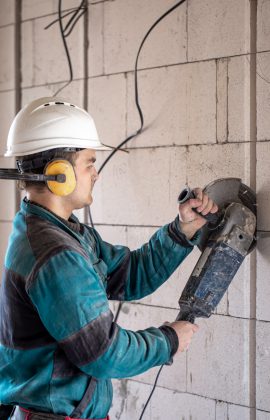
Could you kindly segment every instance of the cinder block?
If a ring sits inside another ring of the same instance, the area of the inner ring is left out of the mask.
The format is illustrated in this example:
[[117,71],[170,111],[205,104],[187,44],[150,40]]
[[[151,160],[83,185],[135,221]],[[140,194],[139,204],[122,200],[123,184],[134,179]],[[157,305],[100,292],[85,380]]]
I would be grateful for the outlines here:
[[228,138],[228,59],[221,59],[217,61],[217,120],[217,141],[220,143],[226,142]]
[[[270,140],[270,117],[269,119],[270,111],[270,105],[269,101],[270,89],[270,52],[257,54],[257,136],[258,140]],[[269,8],[269,14],[270,12],[270,6]]]
[[270,30],[269,26],[270,16],[270,5],[269,1],[262,0],[258,0],[257,13],[257,49],[258,51],[262,51],[269,50],[270,38]]
[[265,142],[261,142],[257,143],[257,200],[258,208],[257,206],[258,214],[257,213],[258,219],[257,223],[258,225],[258,229],[263,230],[270,231],[270,222],[269,218],[270,198],[269,183],[270,171],[270,141]]
[[126,406],[127,396],[127,382],[129,382],[125,379],[120,379],[122,380],[113,380],[113,400],[111,408],[109,414],[110,414],[110,418],[114,419],[123,420],[128,420],[128,415]]
[[74,210],[73,213],[79,220],[82,223],[84,223],[85,215],[84,208],[76,210]]
[[250,25],[249,0],[228,0],[225,2],[222,0],[190,0],[188,3],[188,60],[190,61],[244,54],[249,52]]
[[215,420],[228,420],[228,404],[221,401],[217,401],[216,404],[216,416]]
[[[188,361],[187,388],[188,392],[198,394],[207,397],[230,402],[241,405],[249,405],[249,327],[250,321],[246,320],[217,315],[212,315],[211,319],[199,320],[200,330],[196,335],[188,352]],[[211,380],[206,380],[206,378],[211,378]]]
[[240,57],[234,57],[229,59],[228,68],[228,140],[233,142],[240,141],[250,141],[250,56],[242,56]]
[[256,358],[256,380],[257,384],[256,389],[256,404],[258,410],[270,411],[270,403],[269,396],[270,390],[269,371],[270,367],[269,360],[270,338],[270,322],[265,322],[259,321],[257,323]]
[[[151,326],[159,327],[165,322],[173,322],[177,316],[177,311],[169,309],[160,308],[156,308],[144,305],[136,304],[127,303],[123,304],[118,323],[123,327],[135,331],[147,328]],[[159,385],[173,390],[184,391],[186,390],[186,353],[184,352],[174,357],[174,361],[172,366],[165,366],[159,379]],[[153,384],[155,380],[159,367],[156,367],[135,377],[139,382]]]
[[[43,86],[22,89],[22,104],[23,106],[27,104],[33,100],[42,97],[53,96],[56,91],[64,84],[62,83],[57,83],[55,84],[51,84]],[[84,90],[83,80],[76,80],[72,82],[72,83],[62,90],[59,96],[83,108],[83,88]]]
[[22,22],[21,27],[21,49],[22,53],[21,66],[21,76],[22,80],[21,83],[22,87],[29,86],[34,86],[34,53],[35,55],[34,48],[34,30],[35,22],[32,20],[26,22]]
[[[116,75],[100,77],[89,79],[88,98],[89,96],[89,111],[95,121],[100,139],[103,143],[114,146],[120,144],[126,137],[126,77],[121,73],[120,75]],[[125,153],[121,152],[119,153],[126,155]]]
[[249,420],[253,417],[251,417],[252,409],[248,407],[245,407],[237,405],[228,404],[228,420],[240,420],[238,419],[245,420]]
[[95,76],[100,75],[104,73],[104,3],[93,4],[89,3],[88,6],[88,14],[89,22],[88,27],[89,33],[88,42],[89,40],[88,53],[88,68],[89,76]]
[[257,312],[257,319],[266,321],[270,321],[270,309],[269,305],[270,297],[270,286],[269,282],[270,262],[270,232],[259,234],[258,244],[257,249],[257,303],[256,308]]
[[[147,70],[138,72],[139,99],[145,121],[145,131],[130,143],[131,147],[171,145],[187,145],[216,142],[216,66],[215,61],[210,62],[194,63],[170,67]],[[134,74],[128,74],[128,99],[127,128],[128,134],[135,132],[140,126],[139,118],[134,99]]]
[[[177,198],[180,190],[185,184],[185,152],[183,148],[158,148],[156,149],[149,149],[131,150],[129,154],[122,152],[118,152],[103,170],[95,187],[93,210],[93,216],[97,223],[129,225],[158,226],[165,224],[173,220],[177,213]],[[101,152],[97,154],[97,168],[99,168],[101,163],[109,153]],[[108,201],[109,196],[114,198]]]
[[[57,12],[58,8],[58,0],[23,0],[22,5],[22,20],[31,19],[38,17],[48,15]],[[77,0],[65,0],[63,3],[62,10],[65,10],[73,8],[77,8],[79,4]],[[70,16],[66,18],[69,19]]]
[[[32,33],[34,37],[30,38],[31,31],[29,25],[25,27],[24,34],[24,50],[29,49],[33,51],[28,54],[22,54],[22,69],[27,72],[28,64],[27,59],[32,57],[33,72],[32,79],[34,85],[40,85],[62,81],[68,81],[70,76],[68,64],[61,36],[59,28],[59,25],[54,25],[47,30],[43,29],[56,18],[56,15],[51,15],[47,17],[35,19],[33,23]],[[84,74],[83,55],[83,21],[80,20],[70,36],[66,38],[73,67],[73,75],[74,79],[82,78]],[[29,81],[29,77],[23,76],[23,80]]]
[[249,145],[242,143],[240,144],[224,144],[197,146],[188,147],[187,152],[187,183],[193,188],[197,186],[203,187],[209,184],[210,182],[220,178],[232,177],[241,178],[245,184],[245,179],[249,177],[249,167],[247,167],[247,161],[249,154]]
[[0,92],[0,106],[2,111],[0,114],[0,155],[4,155],[6,151],[7,138],[10,126],[15,115],[15,93],[14,91],[10,91],[8,92]]
[[3,269],[5,256],[7,248],[8,243],[8,239],[12,229],[12,223],[10,222],[0,222],[1,241],[0,242],[0,256],[1,278]]
[[127,227],[123,226],[114,226],[96,225],[95,228],[101,236],[103,240],[111,244],[116,245],[122,245],[126,246],[127,244]]
[[[159,420],[163,419],[200,420],[204,419],[211,420],[215,420],[215,401],[203,398],[203,397],[172,391],[158,387],[157,387],[145,412],[144,418],[150,420]],[[128,417],[121,417],[121,420],[137,420],[141,412],[152,389],[151,386],[139,384],[133,381],[128,381],[127,390],[127,409]]]
[[[3,222],[12,221],[16,210],[15,205],[16,185],[16,181],[12,180],[0,180],[1,201],[0,212],[0,221]],[[15,163],[13,159],[0,157],[0,168],[15,168]]]
[[270,420],[270,412],[268,412],[257,410],[256,413],[256,420]]
[[1,1],[1,7],[0,22],[0,26],[5,25],[5,26],[11,23],[14,23],[15,21],[15,2],[14,0],[11,0],[7,1]]
[[[105,73],[120,72],[134,69],[136,56],[140,45],[145,35],[153,23],[166,11],[176,3],[171,0],[167,0],[164,4],[164,0],[149,0],[146,2],[143,0],[116,0],[116,1],[104,3],[104,55]],[[152,32],[146,42],[142,50],[138,65],[140,68],[162,66],[186,61],[186,46],[187,42],[186,31],[186,4],[183,4],[163,20]]]
[[0,91],[10,89],[14,89],[15,85],[15,61],[14,42],[15,44],[14,35],[15,31],[14,29],[14,25],[11,25],[0,28],[0,60],[1,64],[0,69]]

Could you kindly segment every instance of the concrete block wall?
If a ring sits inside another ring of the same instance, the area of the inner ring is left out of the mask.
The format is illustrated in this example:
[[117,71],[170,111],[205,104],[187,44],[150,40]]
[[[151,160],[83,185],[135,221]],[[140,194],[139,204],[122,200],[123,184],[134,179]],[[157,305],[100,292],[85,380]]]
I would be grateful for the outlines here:
[[[269,211],[270,205],[269,181],[270,177],[270,28],[270,0],[187,0],[156,27],[146,42],[138,63],[139,97],[145,120],[145,131],[127,145],[128,153],[118,152],[102,173],[96,185],[92,216],[98,230],[106,241],[135,248],[146,242],[155,230],[175,217],[177,210],[176,198],[181,188],[187,183],[192,186],[204,186],[214,179],[233,176],[256,189],[258,200],[258,247],[246,260],[213,316],[207,320],[198,320],[200,328],[189,350],[176,359],[172,367],[165,367],[145,416],[149,420],[173,418],[184,420],[240,420],[270,420],[270,313],[269,309],[270,231]],[[60,95],[88,108],[95,119],[100,136],[106,144],[116,145],[139,127],[139,120],[134,102],[134,66],[137,50],[147,30],[160,15],[175,4],[177,0],[90,0],[87,19],[80,19],[71,35],[67,38],[74,69],[74,81],[62,91]],[[22,105],[39,96],[52,95],[70,78],[57,23],[45,32],[44,27],[57,18],[57,0],[22,0],[19,23],[15,24],[20,2],[0,0],[0,99],[2,111],[0,117],[0,165],[14,165],[3,157],[8,127],[18,106],[18,91]],[[200,254],[196,248],[167,283],[154,294],[138,302],[124,304],[118,321],[122,326],[135,330],[173,320],[177,314],[178,298]],[[111,414],[112,419],[137,420],[154,382],[157,368],[144,374],[121,381],[114,381],[115,396]],[[2,261],[16,206],[15,187],[12,182],[0,181],[1,191],[0,225],[1,235],[0,257]],[[19,25],[21,33],[19,65],[22,79],[16,79],[18,47],[15,36]],[[63,0],[65,12],[79,5],[79,0]],[[108,154],[98,153],[97,167],[101,164]],[[112,309],[117,309],[117,303],[112,302]],[[88,48],[84,42],[87,34]]]

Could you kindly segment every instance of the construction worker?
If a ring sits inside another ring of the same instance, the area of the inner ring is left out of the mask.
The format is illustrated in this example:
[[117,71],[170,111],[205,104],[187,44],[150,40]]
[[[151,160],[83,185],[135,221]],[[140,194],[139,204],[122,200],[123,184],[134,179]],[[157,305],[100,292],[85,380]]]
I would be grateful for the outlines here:
[[122,328],[116,323],[109,307],[108,299],[124,301],[137,300],[151,293],[167,280],[197,243],[200,229],[206,220],[191,209],[196,208],[202,215],[217,212],[217,207],[200,189],[196,190],[197,198],[179,206],[179,213],[176,219],[156,232],[146,244],[136,251],[130,251],[126,246],[113,246],[103,241],[97,231],[82,223],[73,215],[73,211],[91,205],[93,188],[99,176],[95,167],[96,153],[104,148],[98,137],[94,121],[87,112],[71,103],[53,98],[41,98],[32,102],[21,110],[15,118],[9,130],[7,156],[16,156],[20,174],[40,174],[42,182],[34,177],[24,181],[26,196],[22,201],[20,210],[15,217],[6,255],[1,288],[0,307],[0,402],[15,406],[11,419],[66,419],[70,418],[107,419],[112,400],[111,378],[125,378],[137,375],[151,368],[168,362],[174,355],[187,349],[197,326],[185,321],[167,323],[157,328],[152,327],[135,332]]

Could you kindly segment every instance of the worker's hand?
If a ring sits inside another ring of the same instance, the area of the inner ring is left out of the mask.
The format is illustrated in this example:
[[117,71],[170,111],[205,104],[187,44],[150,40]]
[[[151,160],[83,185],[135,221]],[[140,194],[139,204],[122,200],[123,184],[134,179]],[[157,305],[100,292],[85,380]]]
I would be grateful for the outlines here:
[[[209,198],[207,194],[203,193],[202,189],[196,187],[193,191],[197,197],[184,202],[186,203],[179,204],[179,213],[180,227],[181,231],[185,234],[188,239],[191,239],[200,228],[204,226],[207,222],[203,216],[207,215],[209,213],[214,213],[218,211],[218,208],[211,198]],[[192,210],[195,208],[200,214],[198,214]]]
[[185,321],[176,321],[172,323],[166,323],[166,326],[167,325],[174,329],[178,337],[179,342],[179,346],[177,352],[178,353],[182,352],[188,349],[190,343],[194,333],[197,332],[198,328],[199,328],[198,325]]

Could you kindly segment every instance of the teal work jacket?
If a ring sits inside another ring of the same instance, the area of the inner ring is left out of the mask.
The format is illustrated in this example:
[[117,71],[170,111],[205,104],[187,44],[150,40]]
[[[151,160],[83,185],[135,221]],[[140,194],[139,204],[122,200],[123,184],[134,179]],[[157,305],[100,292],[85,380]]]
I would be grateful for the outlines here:
[[[107,416],[112,400],[111,378],[124,378],[139,374],[153,367],[166,363],[171,357],[175,331],[151,327],[136,332],[125,329],[115,323],[107,299],[130,301],[141,298],[151,293],[167,280],[192,249],[195,242],[178,240],[169,231],[169,225],[164,226],[153,235],[148,243],[133,252],[124,246],[113,246],[102,240],[96,230],[82,224],[72,215],[69,223],[47,210],[24,199],[20,210],[15,217],[6,256],[0,295],[0,402],[4,404],[14,404],[37,411],[71,415],[79,404],[81,418],[101,418]],[[78,229],[70,228],[71,224],[77,225]]]

